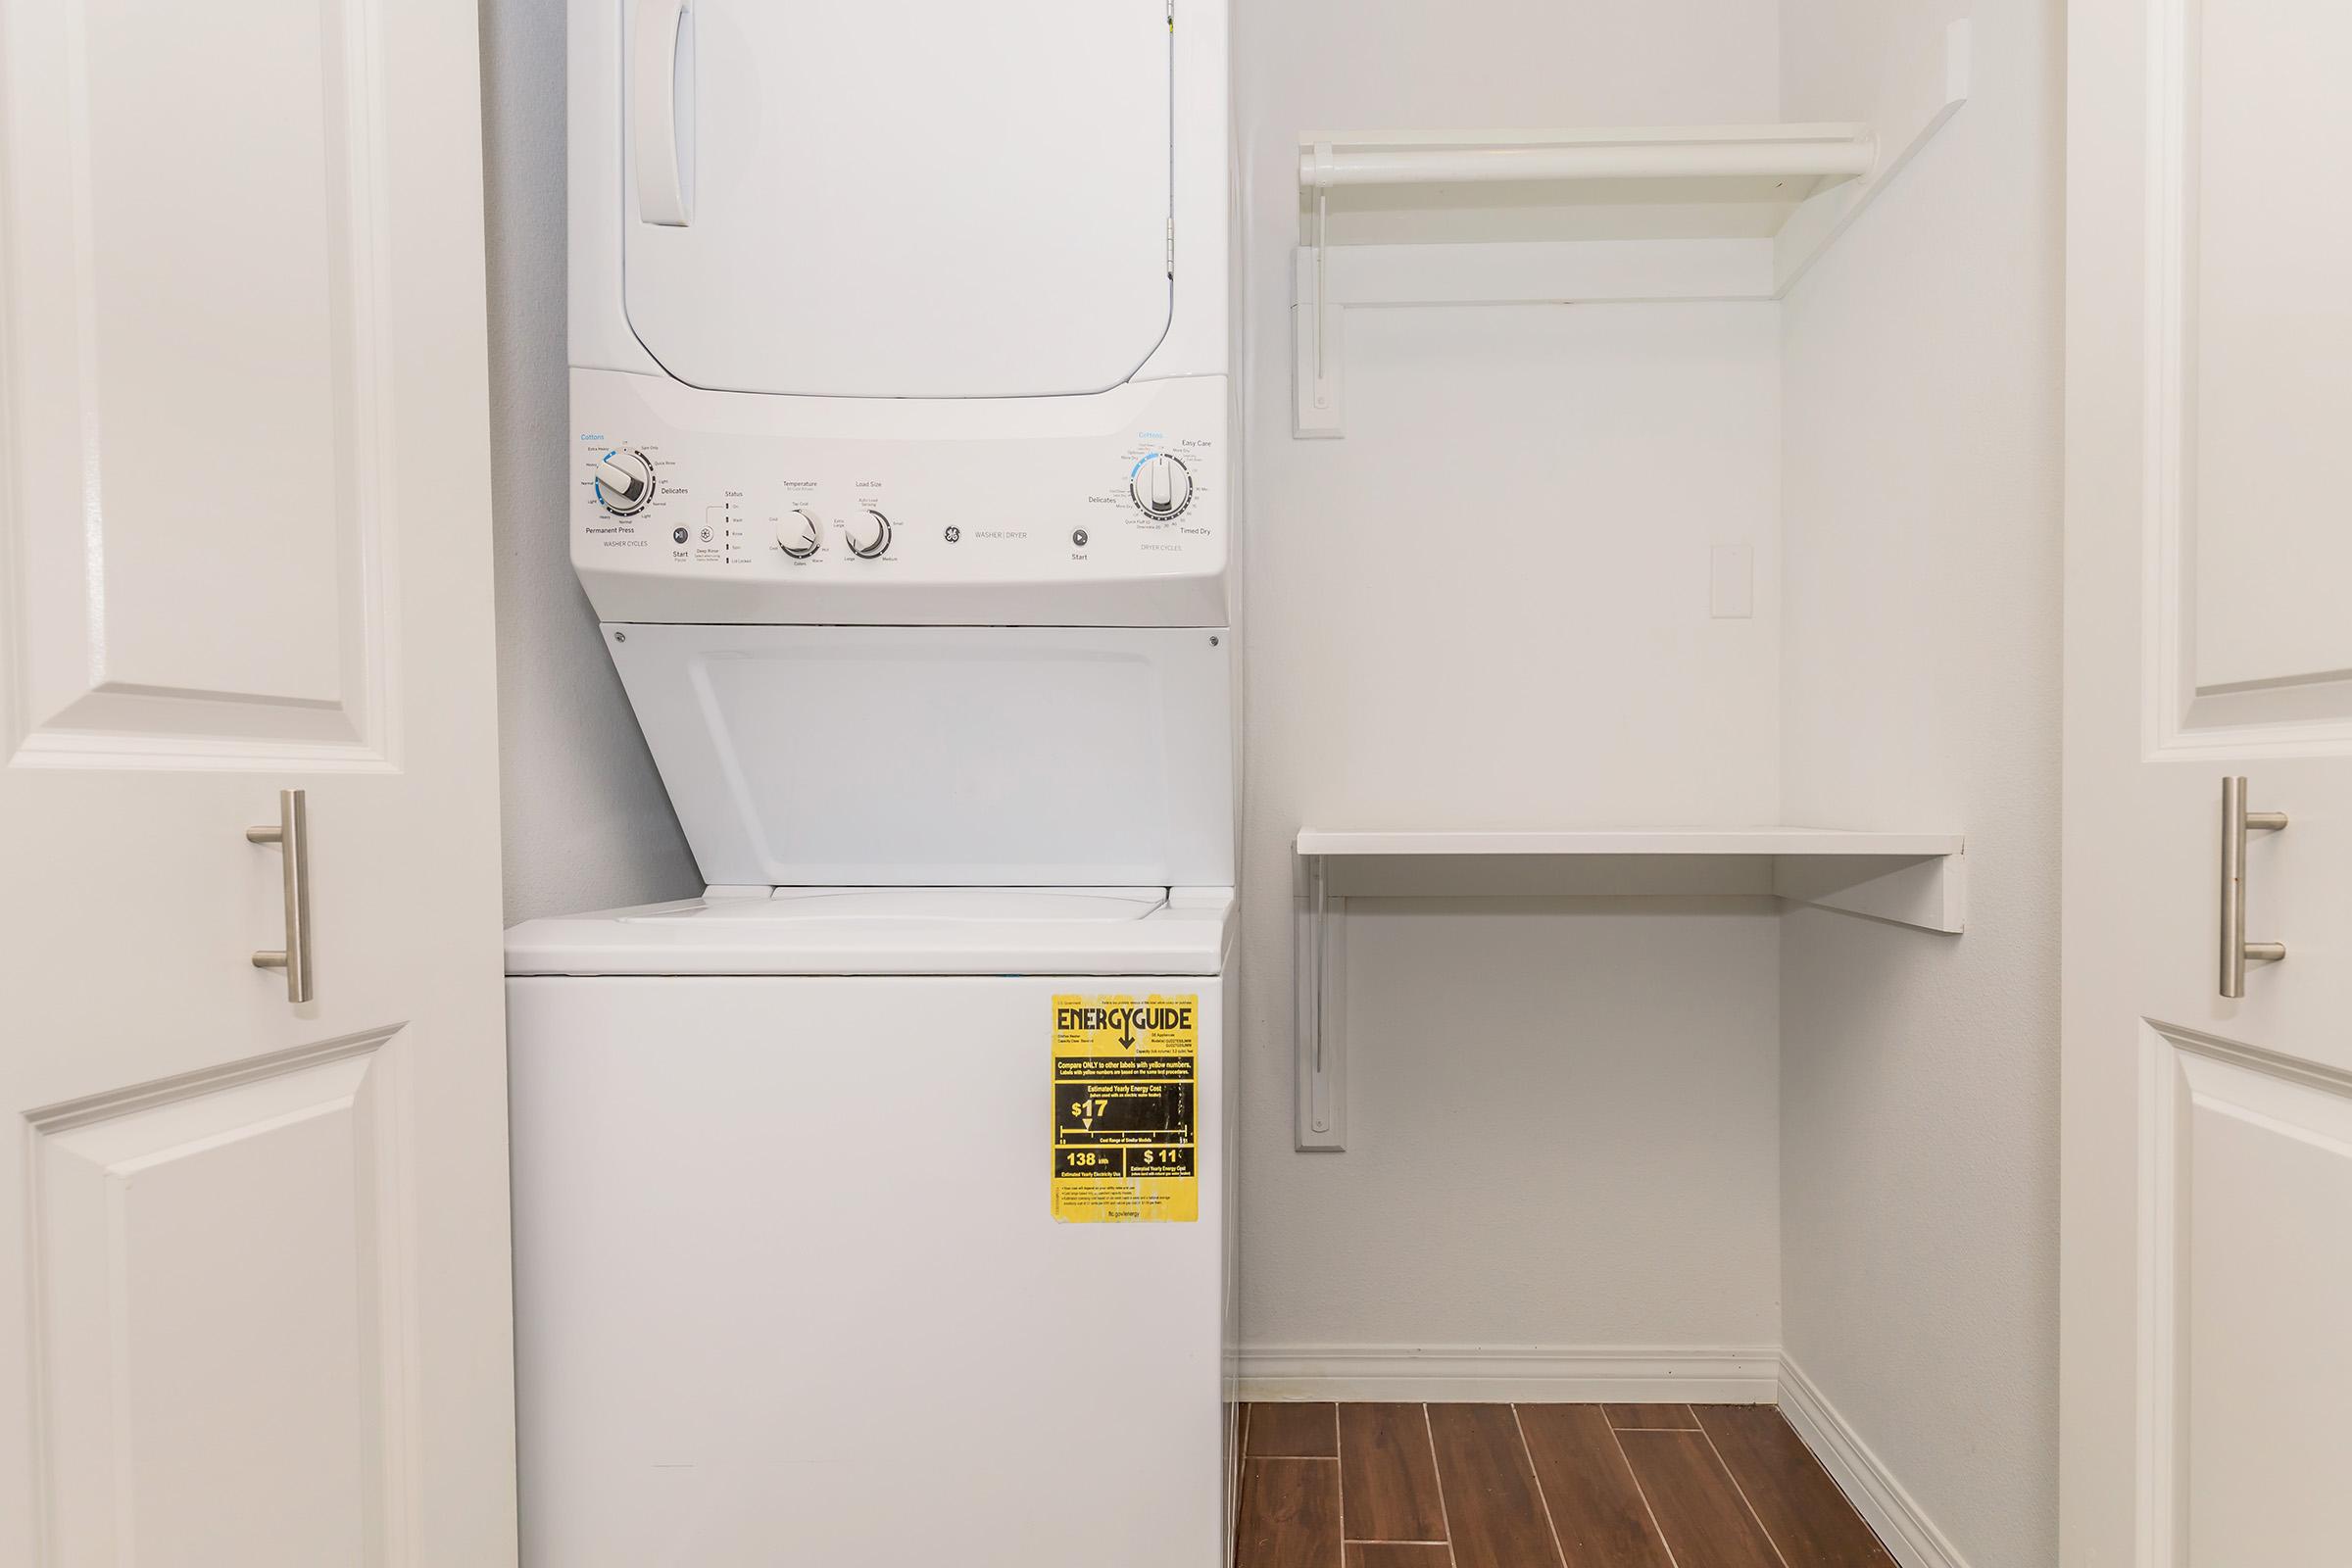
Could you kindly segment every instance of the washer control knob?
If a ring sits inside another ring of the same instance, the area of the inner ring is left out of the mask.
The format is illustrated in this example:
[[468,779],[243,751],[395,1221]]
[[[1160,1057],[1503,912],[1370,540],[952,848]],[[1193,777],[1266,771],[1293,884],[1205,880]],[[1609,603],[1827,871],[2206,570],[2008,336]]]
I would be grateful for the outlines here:
[[1157,453],[1147,458],[1137,465],[1131,475],[1131,495],[1138,508],[1148,516],[1162,520],[1174,517],[1183,512],[1193,497],[1193,481],[1185,463],[1172,455]]
[[847,524],[845,532],[846,542],[853,553],[860,558],[871,559],[882,556],[890,545],[892,534],[891,524],[886,515],[870,509],[863,509]]
[[787,556],[797,560],[806,560],[815,555],[821,544],[821,524],[818,518],[806,508],[786,513],[777,525],[777,542]]
[[657,486],[651,462],[638,452],[627,450],[607,451],[595,464],[592,472],[598,500],[611,513],[617,515],[630,515],[642,511],[653,498]]

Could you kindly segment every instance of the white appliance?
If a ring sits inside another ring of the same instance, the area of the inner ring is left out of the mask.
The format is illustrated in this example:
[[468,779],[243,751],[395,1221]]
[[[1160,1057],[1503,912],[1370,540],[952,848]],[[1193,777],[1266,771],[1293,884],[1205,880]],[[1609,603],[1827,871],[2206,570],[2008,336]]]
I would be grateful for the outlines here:
[[[1227,1425],[1220,1394],[1223,1326],[1230,1310],[1231,993],[1219,977],[1233,940],[1229,890],[783,890],[523,925],[509,942],[523,1559],[567,1568],[972,1564],[1212,1568],[1226,1557]],[[1048,1214],[1056,1100],[1047,1041],[1059,997],[1197,998],[1198,1078],[1191,1115],[1200,1219],[1190,1224],[1062,1224]]]
[[1227,52],[1224,0],[573,0],[570,13],[570,332],[574,434],[573,564],[607,622],[1222,627],[1229,551]]
[[573,560],[704,876],[702,900],[525,924],[509,934],[522,1547],[530,1568],[929,1563],[1209,1568],[1228,1557],[1233,1466],[1230,987],[1234,824],[1231,447],[1227,390],[1227,50],[1223,0],[574,0],[570,8]]

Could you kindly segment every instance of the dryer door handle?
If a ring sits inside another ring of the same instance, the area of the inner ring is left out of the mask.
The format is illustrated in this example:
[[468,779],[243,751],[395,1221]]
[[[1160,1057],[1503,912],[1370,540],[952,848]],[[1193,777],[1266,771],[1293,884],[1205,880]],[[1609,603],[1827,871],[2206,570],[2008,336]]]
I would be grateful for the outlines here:
[[[667,226],[686,226],[690,220],[689,164],[693,153],[691,128],[693,61],[690,32],[690,0],[637,0],[631,45],[631,79],[629,86],[638,213],[641,221]],[[680,135],[681,117],[687,121],[687,134]]]

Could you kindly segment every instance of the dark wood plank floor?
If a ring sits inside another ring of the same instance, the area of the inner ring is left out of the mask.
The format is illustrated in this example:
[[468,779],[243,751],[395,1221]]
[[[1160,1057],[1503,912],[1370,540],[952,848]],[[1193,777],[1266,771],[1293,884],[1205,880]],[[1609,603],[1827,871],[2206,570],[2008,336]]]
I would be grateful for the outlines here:
[[1237,1568],[1896,1568],[1893,1561],[1780,1414],[1772,1406],[1287,1403],[1250,1405],[1246,1415]]

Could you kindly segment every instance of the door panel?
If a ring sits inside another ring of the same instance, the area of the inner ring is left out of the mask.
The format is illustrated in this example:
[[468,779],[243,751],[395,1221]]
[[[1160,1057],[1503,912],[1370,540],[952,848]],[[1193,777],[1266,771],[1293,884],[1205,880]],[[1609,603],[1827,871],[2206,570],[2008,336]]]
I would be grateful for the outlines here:
[[2168,1466],[2178,1494],[2176,1554],[2157,1559],[2203,1564],[2318,1563],[2341,1553],[2341,1478],[2352,1471],[2352,1429],[2341,1420],[2340,1394],[2352,1384],[2352,1343],[2342,1334],[2342,1307],[2352,1292],[2352,1076],[2302,1074],[2269,1059],[2158,1037],[2167,1085],[2155,1102],[2170,1124],[2150,1129],[2157,1193],[2172,1205],[2172,1234],[2157,1241],[2157,1277],[2167,1296],[2173,1334],[2159,1355],[2179,1368],[2179,1388],[2159,1432],[2172,1450]]
[[[2340,1393],[2352,1384],[2352,1346],[2342,1332],[2342,1304],[2352,1297],[2352,1079],[2277,1077],[2274,1065],[2182,1054],[2180,1081],[2187,1102],[2176,1172],[2187,1241],[2180,1280],[2185,1298],[2185,1410],[2193,1410],[2180,1482],[2191,1563],[2318,1563],[2342,1550],[2342,1476],[2352,1473],[2352,1428],[2343,1423]],[[2301,1434],[2293,1444],[2278,1444],[2281,1431]]]
[[[2068,465],[2062,1111],[2062,1563],[2194,1568],[2331,1560],[2340,1554],[2339,1478],[2352,1461],[2340,1412],[2352,1399],[2352,1355],[2341,1345],[2352,1287],[2352,621],[2341,610],[2352,553],[2343,501],[2352,473],[2340,433],[2352,416],[2340,277],[2352,258],[2352,218],[2293,181],[2352,165],[2352,117],[2326,74],[2352,43],[2352,19],[2321,6],[2253,7],[2187,0],[2077,0],[2069,7]],[[2252,810],[2285,813],[2284,830],[2249,834],[2242,866],[2249,942],[2284,944],[2284,961],[2251,964],[2242,998],[2222,994],[2223,780],[2247,777]]]
[[2151,514],[2162,601],[2158,744],[2195,752],[2209,745],[2352,745],[2352,618],[2341,613],[2341,585],[2352,570],[2352,530],[2341,498],[2352,493],[2352,384],[2340,371],[2352,355],[2352,316],[2318,309],[2352,265],[2352,209],[2307,198],[2307,161],[2279,156],[2280,146],[2352,145],[2352,116],[2329,73],[2352,45],[2352,15],[2324,8],[2215,6],[2177,0],[2146,7],[2159,47],[2146,63],[2154,128],[2146,150],[2152,182],[2146,261],[2152,285],[2145,394],[2151,401]]
[[[514,1561],[513,1413],[476,25],[470,0],[264,0],[229,8],[162,8],[115,0],[0,0],[0,1563],[266,1568],[499,1568]],[[251,960],[287,944],[282,851],[246,833],[277,823],[281,789],[307,791],[315,997],[291,1003],[285,977]]]
[[641,189],[637,162],[672,135],[689,213],[685,223],[645,221],[634,193],[626,204],[623,285],[631,327],[670,373],[696,386],[759,392],[898,397],[1022,396],[1097,392],[1126,380],[1164,335],[1171,307],[1171,25],[1165,0],[695,0],[673,31],[662,4],[631,4],[626,54],[676,83],[670,127],[639,125],[635,78],[618,83],[629,190]]
[[[401,1278],[400,1217],[409,1201],[393,1152],[384,1058],[405,1041],[374,1037],[171,1089],[112,1097],[33,1117],[36,1233],[33,1284],[43,1322],[39,1358],[50,1374],[41,1398],[57,1554],[67,1562],[143,1559],[192,1562],[348,1561],[354,1544],[381,1538],[403,1435],[414,1420],[389,1351],[414,1330]],[[249,1477],[266,1473],[282,1492],[270,1510],[253,1509]]]
[[[123,762],[293,756],[360,764],[382,762],[384,683],[375,434],[382,410],[369,243],[385,174],[367,128],[376,113],[350,4],[280,0],[241,8],[234,29],[203,8],[157,8],[92,0],[18,21],[27,58],[47,63],[15,80],[17,120],[38,138],[10,168],[10,199],[49,242],[21,244],[11,271],[21,495],[5,605],[21,638],[9,749],[24,756]],[[233,602],[192,588],[233,580]]]
[[2352,264],[2352,205],[2311,197],[2312,163],[2281,148],[2352,147],[2352,102],[2341,92],[2341,64],[2352,52],[2352,14],[2333,6],[2197,5],[2186,20],[2182,67],[2171,89],[2186,136],[2179,173],[2191,244],[2180,322],[2190,352],[2188,504],[2196,520],[2195,677],[2200,695],[2329,685],[2319,706],[2334,720],[2352,719],[2352,616],[2342,612],[2342,587],[2352,564],[2352,442],[2344,438],[2352,423],[2352,313],[2310,309],[2339,291]]

